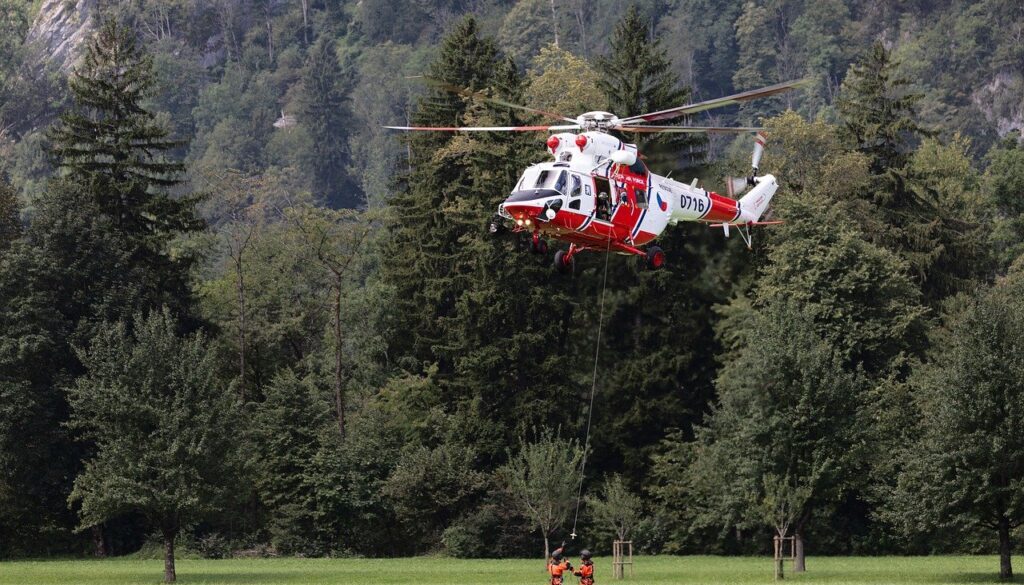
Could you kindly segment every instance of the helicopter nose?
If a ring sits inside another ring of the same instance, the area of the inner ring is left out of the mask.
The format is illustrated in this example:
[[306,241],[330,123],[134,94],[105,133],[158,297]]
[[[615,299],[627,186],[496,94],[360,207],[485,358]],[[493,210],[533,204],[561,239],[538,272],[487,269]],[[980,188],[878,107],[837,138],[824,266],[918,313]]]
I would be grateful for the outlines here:
[[504,210],[509,214],[514,222],[520,226],[529,226],[533,224],[541,212],[543,207],[542,203],[538,202],[530,202],[526,203],[522,202],[517,202],[513,203],[504,203]]

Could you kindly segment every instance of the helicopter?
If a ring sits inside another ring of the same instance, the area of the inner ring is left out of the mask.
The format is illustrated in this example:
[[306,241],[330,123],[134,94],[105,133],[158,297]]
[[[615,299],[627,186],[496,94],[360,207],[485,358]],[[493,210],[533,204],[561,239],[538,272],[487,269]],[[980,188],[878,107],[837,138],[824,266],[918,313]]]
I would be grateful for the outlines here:
[[[666,126],[653,123],[782,93],[806,85],[809,80],[795,80],[710,100],[624,118],[605,111],[589,111],[573,118],[505,101],[427,79],[452,92],[561,121],[558,125],[464,127],[388,126],[384,128],[403,131],[476,132],[549,132],[545,145],[553,159],[527,167],[488,227],[493,234],[510,227],[512,232],[529,234],[529,248],[534,254],[548,253],[547,238],[567,243],[569,248],[556,250],[552,261],[556,271],[572,274],[575,269],[575,255],[586,250],[638,256],[645,268],[658,269],[666,266],[666,254],[659,246],[651,244],[665,229],[681,221],[702,222],[723,230],[726,238],[734,228],[749,248],[752,241],[750,228],[783,223],[761,220],[779,186],[772,174],[758,175],[766,138],[763,127]],[[749,176],[726,179],[727,196],[700,187],[696,178],[689,185],[649,171],[635,144],[626,143],[611,133],[694,133],[717,134],[742,133],[755,135]]]

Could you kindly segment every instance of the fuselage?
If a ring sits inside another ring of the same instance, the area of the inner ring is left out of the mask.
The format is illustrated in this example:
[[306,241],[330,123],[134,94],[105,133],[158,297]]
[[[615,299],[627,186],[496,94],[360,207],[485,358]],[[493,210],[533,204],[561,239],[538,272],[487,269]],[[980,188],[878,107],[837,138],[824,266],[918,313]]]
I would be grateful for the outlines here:
[[[569,133],[553,135],[546,143],[555,161],[539,163],[526,169],[509,196],[499,209],[499,213],[515,222],[518,228],[588,248],[636,253],[636,248],[655,240],[668,225],[683,221],[697,221],[734,224],[756,221],[763,208],[745,214],[740,202],[692,185],[688,185],[650,172],[638,156],[632,165],[611,162],[612,153],[621,149],[635,153],[637,148],[602,132],[586,132],[578,135]],[[768,199],[774,192],[774,178],[769,175],[771,187]]]

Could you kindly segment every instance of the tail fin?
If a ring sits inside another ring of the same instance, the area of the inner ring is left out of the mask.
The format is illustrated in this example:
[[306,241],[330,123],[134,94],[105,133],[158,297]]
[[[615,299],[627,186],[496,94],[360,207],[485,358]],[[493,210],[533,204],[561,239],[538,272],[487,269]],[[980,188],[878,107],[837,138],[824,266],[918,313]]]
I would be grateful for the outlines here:
[[755,178],[756,186],[739,200],[741,212],[740,222],[753,222],[758,221],[765,211],[778,187],[775,177],[769,174]]

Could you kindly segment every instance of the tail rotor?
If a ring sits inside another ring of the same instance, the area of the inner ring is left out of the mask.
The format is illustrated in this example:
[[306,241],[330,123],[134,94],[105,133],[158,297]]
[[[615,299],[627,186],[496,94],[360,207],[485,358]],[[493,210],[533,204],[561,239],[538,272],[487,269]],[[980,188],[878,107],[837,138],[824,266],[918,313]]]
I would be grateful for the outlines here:
[[760,161],[764,152],[764,148],[766,139],[766,135],[762,132],[757,132],[755,138],[755,143],[752,155],[752,176],[756,176],[759,169]]
[[755,136],[755,142],[752,154],[750,175],[746,177],[725,177],[727,194],[734,199],[741,195],[749,188],[753,186],[757,183],[756,178],[758,174],[760,162],[764,152],[765,141],[767,137],[763,132],[758,131]]

